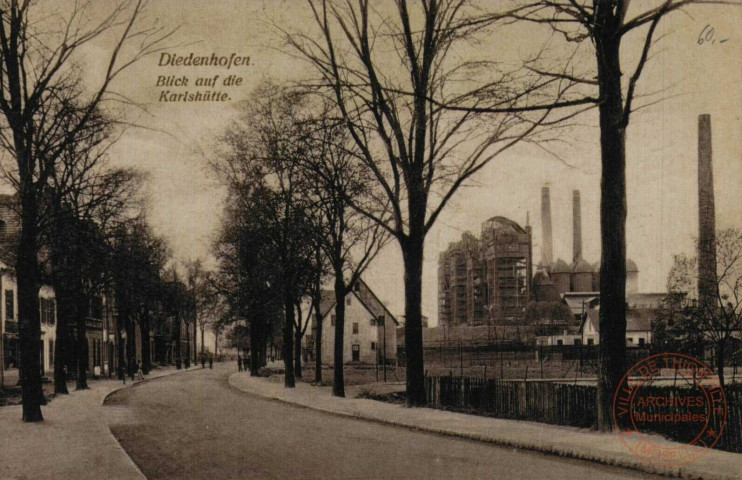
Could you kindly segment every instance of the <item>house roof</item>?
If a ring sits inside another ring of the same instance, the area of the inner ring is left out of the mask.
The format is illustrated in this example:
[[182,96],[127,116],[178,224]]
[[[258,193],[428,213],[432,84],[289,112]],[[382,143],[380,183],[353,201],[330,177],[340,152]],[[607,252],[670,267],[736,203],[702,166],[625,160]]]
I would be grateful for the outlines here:
[[[652,321],[655,317],[655,311],[651,309],[628,309],[626,315],[627,325],[626,332],[646,332],[651,331],[651,325]],[[586,324],[589,320],[591,322],[596,332],[599,332],[599,308],[588,310],[580,328],[582,332]]]
[[[354,288],[352,292],[348,292],[347,295],[354,295],[361,303],[374,317],[378,317],[383,314],[386,318],[390,318],[394,321],[395,325],[399,325],[399,321],[396,318],[378,298],[375,294],[362,279],[359,279],[357,285],[358,289]],[[330,290],[322,290],[321,295],[320,310],[324,319],[330,311],[336,305],[334,291]]]
[[599,303],[599,292],[569,292],[562,295],[562,300],[570,309],[574,315],[582,315],[585,311],[594,306],[596,299]]

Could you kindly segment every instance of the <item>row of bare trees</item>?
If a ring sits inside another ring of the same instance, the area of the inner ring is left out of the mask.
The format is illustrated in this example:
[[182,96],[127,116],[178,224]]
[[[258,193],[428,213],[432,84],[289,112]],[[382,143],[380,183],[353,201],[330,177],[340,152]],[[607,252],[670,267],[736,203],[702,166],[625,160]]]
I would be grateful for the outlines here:
[[[344,308],[346,296],[360,280],[361,275],[386,241],[387,236],[382,228],[352,207],[350,202],[368,202],[372,197],[367,169],[356,161],[357,154],[343,124],[333,117],[333,111],[318,98],[268,83],[257,89],[237,122],[224,134],[222,153],[213,165],[230,192],[225,219],[216,249],[221,265],[221,276],[231,289],[230,298],[235,320],[245,320],[249,326],[252,374],[256,374],[265,357],[265,346],[272,332],[281,330],[286,386],[293,387],[296,377],[302,377],[301,342],[310,325],[314,325],[315,381],[322,382],[322,321],[328,312],[320,310],[323,286],[331,281],[334,298],[334,395],[344,396],[343,361]],[[309,299],[308,308],[302,309],[303,299]]]
[[[626,147],[626,134],[632,113],[637,110],[637,88],[656,38],[657,25],[668,15],[695,4],[730,3],[699,0],[665,0],[649,5],[622,0],[515,1],[494,6],[463,0],[399,0],[378,6],[366,0],[352,1],[309,0],[316,29],[296,33],[282,29],[290,49],[308,61],[318,75],[303,84],[333,103],[356,147],[359,161],[367,167],[378,190],[376,209],[366,204],[353,206],[384,229],[399,243],[405,265],[407,392],[409,404],[424,404],[421,320],[421,279],[425,237],[447,204],[463,184],[498,155],[519,142],[539,142],[543,147],[546,134],[584,111],[598,107],[601,160],[601,281],[600,352],[598,394],[599,429],[611,430],[611,400],[625,369]],[[545,30],[553,48],[540,50],[522,65],[510,70],[497,61],[497,51],[490,57],[466,56],[464,48],[481,40],[482,36],[524,22]],[[628,51],[624,41],[631,36],[638,38],[638,51]],[[628,76],[621,63],[628,61]]]
[[[88,2],[54,5],[28,0],[3,0],[0,4],[0,142],[8,160],[5,171],[17,189],[21,229],[15,264],[18,285],[23,421],[35,422],[43,419],[40,406],[43,402],[39,360],[40,319],[38,293],[43,273],[40,251],[47,246],[50,250],[56,285],[61,288],[60,311],[63,323],[75,321],[77,329],[78,373],[84,369],[81,351],[86,351],[83,298],[88,298],[101,288],[100,279],[106,275],[85,248],[106,244],[101,237],[116,229],[109,221],[121,219],[130,206],[128,200],[134,180],[131,172],[103,168],[100,161],[112,139],[114,108],[103,108],[113,100],[121,105],[130,103],[126,98],[110,94],[112,82],[126,69],[144,56],[157,50],[170,33],[157,27],[142,25],[145,0],[119,2],[101,17]],[[83,47],[110,35],[115,38],[101,67],[101,75],[91,76],[82,71],[80,53]],[[73,346],[65,331],[62,338],[65,350]],[[59,235],[71,234],[73,241],[63,242]],[[58,379],[59,391],[66,390]],[[64,352],[56,358],[67,358]]]

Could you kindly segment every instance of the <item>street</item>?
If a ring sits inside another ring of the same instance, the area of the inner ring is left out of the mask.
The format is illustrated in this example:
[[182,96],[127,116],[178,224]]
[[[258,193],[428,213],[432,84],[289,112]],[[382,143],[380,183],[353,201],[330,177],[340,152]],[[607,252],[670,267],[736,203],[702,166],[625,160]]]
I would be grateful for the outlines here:
[[214,364],[214,370],[208,369],[166,377],[117,392],[107,400],[105,411],[111,430],[125,450],[148,478],[188,478],[211,479],[234,478],[258,479],[265,478],[317,479],[334,478],[352,479],[384,478],[534,478],[588,478],[593,479],[656,478],[648,475],[572,460],[389,426],[349,419],[259,398],[233,390],[227,383],[228,376],[234,372],[234,364]]

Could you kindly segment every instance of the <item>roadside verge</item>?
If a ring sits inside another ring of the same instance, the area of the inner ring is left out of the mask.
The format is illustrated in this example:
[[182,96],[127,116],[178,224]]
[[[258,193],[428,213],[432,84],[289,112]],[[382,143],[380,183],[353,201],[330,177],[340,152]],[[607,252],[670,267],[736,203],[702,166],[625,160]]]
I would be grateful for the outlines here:
[[[315,387],[299,381],[295,389],[285,389],[282,384],[271,382],[265,378],[250,377],[248,373],[235,373],[228,378],[230,386],[243,392],[332,414],[406,428],[561,456],[662,475],[691,479],[717,480],[742,479],[742,454],[713,450],[694,463],[680,467],[667,467],[650,464],[632,455],[622,443],[616,434],[595,432],[591,430],[523,421],[517,421],[477,416],[425,408],[412,408],[366,399],[332,397],[330,387]],[[652,442],[673,447],[682,445],[652,434]]]
[[0,408],[0,428],[6,440],[0,450],[0,479],[25,479],[68,478],[97,480],[101,478],[130,479],[142,480],[146,478],[112,435],[107,422],[107,413],[102,406],[106,398],[113,392],[185,370],[168,369],[154,370],[146,380],[124,386],[120,382],[113,380],[90,381],[90,389],[81,391],[71,390],[70,394],[57,396],[46,406],[42,407],[44,422],[28,424],[21,421],[22,409],[20,405]]

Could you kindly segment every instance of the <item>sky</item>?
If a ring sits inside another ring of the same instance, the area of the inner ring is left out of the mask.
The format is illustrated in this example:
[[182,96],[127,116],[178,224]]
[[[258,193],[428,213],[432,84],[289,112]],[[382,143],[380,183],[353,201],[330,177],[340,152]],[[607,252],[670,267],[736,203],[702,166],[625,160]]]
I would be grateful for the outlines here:
[[[166,238],[177,260],[207,259],[224,203],[230,202],[207,166],[218,146],[218,139],[254,87],[264,80],[290,81],[305,75],[309,66],[289,55],[274,25],[290,30],[310,28],[306,3],[297,1],[245,0],[154,0],[145,13],[146,21],[177,32],[169,39],[167,54],[225,55],[250,56],[250,64],[225,71],[204,67],[159,66],[160,54],[144,58],[117,77],[111,88],[142,106],[124,110],[128,120],[137,126],[127,129],[111,153],[114,164],[138,167],[147,173],[148,216],[155,230]],[[707,7],[673,15],[659,25],[660,40],[639,84],[640,94],[661,91],[662,101],[635,113],[627,134],[627,252],[639,267],[639,291],[663,291],[674,253],[692,252],[693,235],[697,230],[697,115],[708,112],[712,119],[717,227],[742,227],[740,186],[742,182],[742,87],[742,36],[735,27],[742,21],[742,8]],[[423,287],[423,314],[437,323],[437,255],[467,230],[478,236],[483,222],[496,215],[506,216],[524,226],[528,217],[533,230],[534,264],[541,258],[540,191],[543,185],[550,184],[555,257],[571,262],[572,190],[581,190],[582,205],[583,257],[592,263],[599,260],[599,207],[600,167],[596,113],[589,113],[563,138],[568,145],[557,159],[534,146],[515,147],[491,162],[455,196],[426,239]],[[163,103],[158,100],[162,87],[156,87],[159,76],[210,77],[231,72],[243,78],[241,86],[228,88],[229,102],[207,104]],[[397,243],[389,243],[365,275],[365,280],[395,314],[404,312],[402,260]],[[96,85],[114,37],[108,34],[85,48],[76,60],[85,68],[89,85]],[[506,49],[517,57],[535,46],[536,36],[517,28],[505,42],[494,40],[482,47],[494,51]],[[91,22],[111,9],[110,1],[94,0]],[[698,37],[707,25],[713,27],[717,42],[698,45]],[[628,42],[624,69],[629,72],[636,57],[638,44]],[[653,0],[633,2],[635,10],[659,3]],[[66,6],[49,0],[40,4],[63,11]]]

